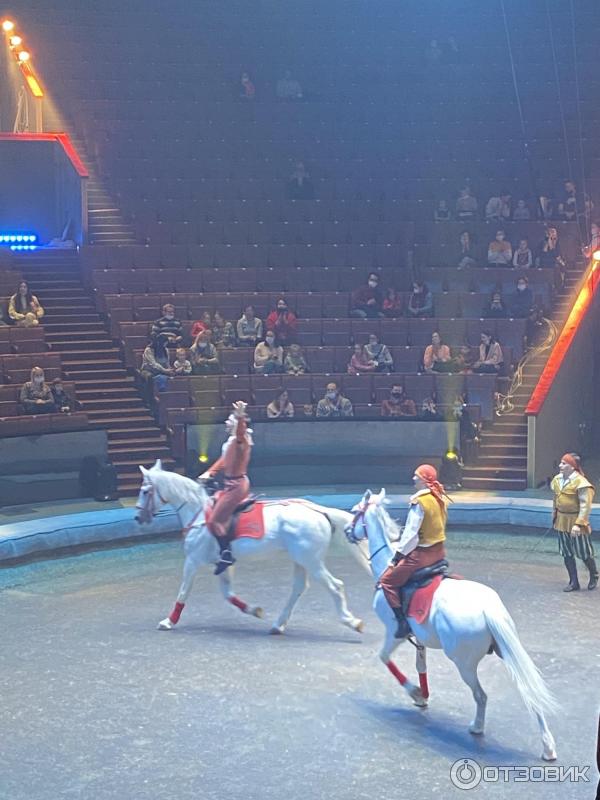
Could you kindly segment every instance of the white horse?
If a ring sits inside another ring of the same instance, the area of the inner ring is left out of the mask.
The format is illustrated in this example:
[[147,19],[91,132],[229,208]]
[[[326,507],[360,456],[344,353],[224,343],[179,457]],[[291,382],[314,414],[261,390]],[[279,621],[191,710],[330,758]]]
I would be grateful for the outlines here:
[[[281,549],[289,554],[294,566],[292,591],[287,603],[271,627],[271,634],[283,634],[294,607],[308,585],[308,575],[323,585],[331,595],[342,623],[357,632],[362,632],[363,622],[349,611],[343,582],[332,575],[325,566],[324,559],[334,534],[345,544],[344,528],[352,519],[352,515],[343,511],[327,508],[300,500],[267,503],[264,508],[265,535],[262,539],[242,538],[234,541],[232,547],[236,561],[254,554],[274,552]],[[161,462],[158,460],[150,470],[140,466],[143,480],[136,507],[136,521],[149,524],[162,505],[169,503],[179,514],[185,536],[184,545],[185,558],[182,581],[173,612],[158,624],[159,630],[171,630],[177,623],[190,592],[196,572],[203,565],[214,565],[219,559],[218,542],[206,527],[205,512],[211,501],[202,485],[176,473],[162,470]],[[232,589],[232,567],[219,575],[221,589],[226,601],[245,613],[262,618],[262,608],[250,606],[235,595]]]
[[[395,639],[397,621],[380,588],[374,595],[374,609],[386,628],[386,635],[379,657],[419,706],[426,706],[428,694],[426,673],[425,648],[441,649],[456,666],[462,678],[472,691],[477,713],[468,730],[475,735],[483,735],[487,697],[479,682],[477,674],[478,664],[487,653],[496,652],[503,660],[516,683],[525,705],[536,718],[542,735],[543,759],[549,761],[557,758],[554,739],[545,721],[545,712],[556,710],[557,705],[536,667],[520,642],[513,620],[496,592],[488,586],[468,580],[444,579],[434,595],[428,619],[421,624],[409,617],[409,623],[418,644],[417,664],[420,675],[420,688],[410,682],[391,659],[392,653],[403,640]],[[353,510],[355,519],[347,529],[348,540],[355,543],[368,539],[371,571],[377,580],[387,567],[393,552],[390,542],[399,538],[399,528],[384,508],[385,492],[383,488],[377,496],[368,491]]]

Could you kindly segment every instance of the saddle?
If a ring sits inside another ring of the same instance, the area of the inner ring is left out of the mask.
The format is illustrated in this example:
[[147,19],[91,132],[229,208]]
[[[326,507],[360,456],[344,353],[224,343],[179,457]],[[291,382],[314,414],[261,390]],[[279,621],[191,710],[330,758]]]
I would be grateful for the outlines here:
[[[259,539],[263,537],[265,532],[264,526],[263,513],[264,501],[259,501],[257,495],[250,495],[241,502],[234,510],[227,530],[227,536],[230,541],[244,537]],[[216,500],[213,496],[213,503],[205,517],[207,522],[210,523],[210,516]]]
[[408,582],[400,588],[399,594],[402,605],[402,610],[405,616],[408,617],[411,603],[415,594],[418,590],[428,586],[439,576],[439,580],[437,582],[438,586],[442,579],[448,577],[448,569],[449,565],[447,559],[443,559],[429,566],[415,571]]

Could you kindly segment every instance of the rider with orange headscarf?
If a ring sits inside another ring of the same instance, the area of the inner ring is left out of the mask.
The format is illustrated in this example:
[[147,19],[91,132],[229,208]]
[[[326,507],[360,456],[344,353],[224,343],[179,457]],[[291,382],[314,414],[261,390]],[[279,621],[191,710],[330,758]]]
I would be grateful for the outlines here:
[[445,558],[445,532],[447,516],[446,499],[443,486],[439,483],[436,469],[432,465],[422,464],[416,469],[413,478],[416,490],[415,494],[410,498],[410,508],[404,529],[398,544],[398,549],[390,564],[379,580],[381,588],[398,621],[397,638],[404,638],[410,634],[410,628],[402,610],[399,589],[407,583],[414,572],[419,569],[430,566]]

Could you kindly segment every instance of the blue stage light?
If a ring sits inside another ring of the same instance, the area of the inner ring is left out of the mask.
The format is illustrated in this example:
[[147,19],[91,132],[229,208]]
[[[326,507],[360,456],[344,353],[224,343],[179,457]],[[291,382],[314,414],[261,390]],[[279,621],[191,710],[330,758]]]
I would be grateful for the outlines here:
[[[37,244],[38,239],[37,235],[26,232],[10,232],[6,233],[0,233],[0,245],[10,245],[12,249],[17,249],[17,246],[21,243],[31,243],[37,250]],[[24,249],[22,246],[18,249]]]

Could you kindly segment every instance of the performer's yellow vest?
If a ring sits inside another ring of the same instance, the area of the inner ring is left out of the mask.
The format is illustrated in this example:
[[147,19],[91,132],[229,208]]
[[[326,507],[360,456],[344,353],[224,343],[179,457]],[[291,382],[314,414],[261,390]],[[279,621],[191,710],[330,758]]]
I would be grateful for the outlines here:
[[579,503],[578,490],[581,488],[588,488],[592,493],[592,498],[594,490],[592,486],[584,475],[576,474],[562,489],[559,475],[555,476],[551,483],[551,488],[554,494],[554,506],[555,510],[554,529],[560,531],[570,533],[571,529],[575,524],[579,524],[587,531],[589,528],[589,523],[579,519],[579,513],[580,507]]
[[446,540],[445,530],[447,515],[445,507],[442,509],[441,505],[431,493],[419,495],[415,498],[415,502],[419,504],[424,512],[424,517],[418,533],[419,541],[419,545],[430,546]]

